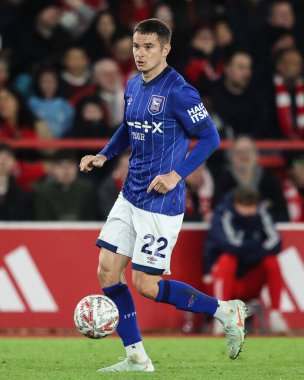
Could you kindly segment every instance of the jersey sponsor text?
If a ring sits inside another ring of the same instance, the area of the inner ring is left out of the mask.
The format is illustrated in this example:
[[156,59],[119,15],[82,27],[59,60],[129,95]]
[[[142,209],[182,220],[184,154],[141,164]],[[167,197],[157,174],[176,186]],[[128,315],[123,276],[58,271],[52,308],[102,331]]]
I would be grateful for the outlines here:
[[203,104],[204,103],[200,103],[200,104],[191,108],[187,110],[188,114],[190,117],[193,123],[195,123],[209,116],[209,115],[206,109]]

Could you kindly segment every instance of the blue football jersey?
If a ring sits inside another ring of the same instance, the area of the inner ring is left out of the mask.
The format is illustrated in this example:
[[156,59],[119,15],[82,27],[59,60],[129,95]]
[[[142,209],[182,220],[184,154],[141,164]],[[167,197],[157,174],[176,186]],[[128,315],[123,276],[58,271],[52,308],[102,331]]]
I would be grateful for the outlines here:
[[153,190],[147,194],[147,188],[155,177],[160,174],[166,174],[172,171],[185,159],[189,146],[191,136],[195,136],[197,132],[210,125],[211,119],[203,104],[198,92],[194,87],[187,83],[183,77],[171,67],[167,68],[150,82],[144,82],[141,74],[130,79],[127,84],[125,94],[125,113],[124,122],[128,127],[129,139],[131,147],[131,154],[128,174],[122,190],[124,197],[136,207],[152,212],[170,215],[175,215],[185,212],[185,185],[183,179],[178,183],[176,188],[166,194],[161,194]]

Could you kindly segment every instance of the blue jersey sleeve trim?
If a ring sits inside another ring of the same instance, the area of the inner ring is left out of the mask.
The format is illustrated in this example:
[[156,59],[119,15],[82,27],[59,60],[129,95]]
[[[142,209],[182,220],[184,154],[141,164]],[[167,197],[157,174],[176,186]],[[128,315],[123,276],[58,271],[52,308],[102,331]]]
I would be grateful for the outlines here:
[[141,265],[134,263],[132,263],[132,269],[143,272],[152,274],[159,275],[164,273],[164,269],[152,268],[147,266]]
[[107,249],[112,252],[116,253],[118,248],[118,247],[111,244],[103,240],[99,239],[96,242],[96,246],[98,246],[98,247]]
[[203,130],[213,125],[213,122],[210,116],[208,116],[202,123],[198,125],[193,127],[189,132],[189,133],[191,137],[195,137]]

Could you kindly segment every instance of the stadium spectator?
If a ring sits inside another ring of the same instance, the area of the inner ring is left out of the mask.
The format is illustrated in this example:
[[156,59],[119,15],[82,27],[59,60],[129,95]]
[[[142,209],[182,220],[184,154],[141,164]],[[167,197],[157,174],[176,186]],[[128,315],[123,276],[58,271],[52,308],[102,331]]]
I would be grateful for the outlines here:
[[122,80],[118,65],[114,60],[105,58],[95,63],[93,70],[93,86],[87,89],[77,96],[72,99],[72,104],[77,105],[81,98],[90,95],[95,95],[99,97],[102,105],[105,106],[105,120],[113,132],[123,119],[124,105],[124,100]]
[[92,21],[94,17],[96,12],[94,8],[86,1],[82,0],[62,0],[61,3],[62,3],[60,20],[60,24],[75,38],[81,36],[87,29]]
[[157,3],[153,11],[153,17],[158,19],[162,21],[172,30],[175,28],[174,17],[174,13],[172,7],[166,3],[162,3],[162,2],[158,4]]
[[21,26],[23,18],[22,9],[25,0],[5,0],[0,2],[0,28],[1,48],[0,50],[6,54],[10,54],[15,46],[16,40],[19,36],[21,32]]
[[287,175],[283,182],[283,187],[284,195],[286,199],[287,203],[290,221],[295,222],[304,222],[304,152],[300,152],[296,154],[289,155],[288,160],[288,164]]
[[58,151],[53,159],[53,166],[50,172],[50,177],[42,181],[36,185],[36,190],[34,196],[34,209],[36,220],[53,221],[81,221],[96,220],[98,216],[96,209],[96,197],[92,183],[88,180],[78,176],[78,166],[76,157],[72,152],[64,151]]
[[14,67],[17,72],[29,72],[36,69],[41,65],[58,65],[62,54],[72,42],[70,35],[59,25],[60,15],[59,8],[54,1],[44,1],[31,4],[38,9],[37,13],[34,18],[33,24],[28,26],[22,33],[18,34],[18,39],[14,53]]
[[31,110],[36,117],[45,121],[51,131],[54,138],[61,138],[71,128],[74,114],[74,110],[70,104],[65,99],[59,95],[59,75],[53,68],[43,68],[37,73],[35,87],[35,95],[28,98],[28,104]]
[[181,31],[178,27],[175,22],[175,16],[174,12],[175,8],[166,2],[155,3],[153,11],[152,17],[156,18],[162,21],[171,28],[174,32],[172,38],[171,44],[173,48],[168,59],[168,63],[176,68],[180,68],[180,70],[183,70],[183,61],[184,57],[185,49],[189,42],[188,35],[189,33],[185,31]]
[[237,187],[215,209],[210,228],[207,235],[204,254],[204,264],[206,273],[212,273],[214,296],[226,300],[233,298],[238,298],[248,301],[259,297],[263,285],[268,285],[271,303],[271,309],[269,317],[269,326],[271,331],[275,333],[285,333],[289,330],[279,310],[283,281],[278,261],[276,255],[281,251],[281,239],[267,210],[259,201],[259,193],[255,190],[248,188]]
[[150,18],[151,14],[152,8],[156,0],[131,0],[127,1],[123,0],[109,1],[109,5],[112,11],[117,15],[118,15],[120,24],[129,29],[133,29],[136,23],[144,19]]
[[197,169],[188,176],[185,181],[186,185],[186,208],[184,217],[184,221],[202,221],[209,222],[211,218],[212,214],[211,206],[212,204],[212,199],[214,191],[214,184],[212,176],[207,166],[204,164]]
[[76,111],[73,125],[72,129],[68,132],[67,137],[80,138],[99,138],[108,137],[111,135],[111,131],[106,122],[106,112],[104,104],[101,103],[100,98],[96,95],[92,95],[81,98],[76,107]]
[[258,118],[257,105],[255,99],[255,94],[251,85],[252,73],[252,58],[247,52],[241,51],[235,51],[228,59],[225,64],[223,79],[214,87],[213,96],[213,103],[215,112],[221,117],[225,125],[230,125],[231,138],[236,137],[241,134],[254,134]]
[[276,222],[281,221],[288,221],[288,214],[286,202],[283,193],[282,187],[278,179],[258,164],[258,154],[254,140],[245,136],[239,136],[234,142],[229,152],[228,165],[225,166],[222,171],[215,176],[215,184],[214,205],[219,204],[227,193],[236,187],[241,185],[249,188],[258,190],[260,194],[262,203],[266,206]]
[[13,175],[15,164],[15,156],[11,147],[0,142],[0,220],[10,221],[31,220],[33,216],[32,204],[30,195],[17,184]]
[[297,45],[301,46],[303,38],[303,31],[301,30],[301,26],[296,24],[296,19],[292,3],[288,0],[279,0],[277,1],[269,2],[268,7],[268,12],[265,26],[262,28],[257,30],[253,42],[254,49],[256,54],[257,61],[263,61],[269,54],[271,50],[271,47],[278,37],[287,33],[293,35],[296,39]]
[[129,78],[135,74],[136,70],[132,54],[132,47],[133,45],[132,36],[129,32],[125,33],[117,33],[113,38],[112,43],[111,56],[117,63],[119,67],[120,72],[123,78],[123,82],[125,85]]
[[191,83],[199,87],[202,93],[209,90],[212,85],[215,81],[219,80],[223,71],[223,62],[220,56],[219,51],[216,46],[216,42],[214,30],[208,26],[204,26],[198,28],[194,33],[190,41],[190,49],[184,69],[185,75],[190,82]]
[[117,22],[111,12],[107,10],[104,10],[97,13],[93,21],[88,29],[81,39],[81,44],[86,51],[92,63],[93,63],[103,58],[109,57],[111,54],[112,40],[114,34],[117,30]]
[[233,52],[235,49],[236,51],[236,46],[235,37],[232,29],[226,20],[219,20],[215,23],[214,28],[214,33],[215,37],[216,45],[220,52],[224,60],[228,58]]
[[62,60],[63,70],[61,71],[62,91],[63,95],[68,99],[71,99],[78,94],[90,86],[90,78],[91,76],[89,59],[84,49],[80,47],[74,46],[68,48],[65,52]]
[[22,97],[15,91],[6,87],[1,89],[0,90],[0,138],[7,138],[17,139],[28,138],[51,138],[51,132],[45,122],[34,117],[26,105]]
[[9,65],[8,60],[3,57],[0,56],[0,88],[7,86],[10,78],[9,67]]
[[245,0],[243,1],[235,1],[227,3],[226,12],[227,20],[232,29],[235,39],[236,45],[242,49],[249,49],[254,58],[256,55],[254,43],[255,43],[256,35],[260,35],[262,29],[264,28],[267,16],[268,8],[268,2],[264,0]]
[[275,137],[292,139],[303,139],[304,135],[304,106],[303,108],[304,93],[303,58],[297,49],[288,49],[280,52],[277,57],[273,74],[259,87],[258,92],[261,102],[261,107],[265,108],[260,111],[267,115],[268,121],[268,127],[263,126],[263,124],[257,126],[257,137],[266,139]]
[[116,200],[118,195],[122,189],[123,184],[128,174],[129,162],[130,153],[124,153],[119,157],[116,165],[114,169],[111,174],[104,179],[101,183],[98,189],[98,204],[101,217],[102,220],[106,220],[106,219]]

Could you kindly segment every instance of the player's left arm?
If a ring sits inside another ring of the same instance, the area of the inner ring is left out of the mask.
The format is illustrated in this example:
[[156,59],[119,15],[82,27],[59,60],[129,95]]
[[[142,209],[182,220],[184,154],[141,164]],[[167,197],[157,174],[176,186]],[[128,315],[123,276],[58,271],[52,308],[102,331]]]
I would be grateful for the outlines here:
[[176,88],[176,90],[172,95],[172,104],[174,104],[174,112],[176,118],[184,128],[187,134],[198,139],[197,143],[184,160],[176,165],[170,173],[156,176],[149,186],[147,192],[149,192],[153,189],[158,192],[164,194],[174,189],[180,180],[184,179],[202,164],[217,149],[220,144],[220,138],[212,119],[205,108],[199,94],[196,89],[186,83],[180,88]]
[[211,154],[216,150],[220,143],[220,139],[216,128],[213,123],[210,122],[206,128],[204,125],[203,129],[196,134],[198,141],[194,148],[190,152],[186,158],[169,173],[156,176],[149,186],[147,192],[149,193],[153,189],[158,192],[164,194],[174,189],[180,180],[185,178],[201,165],[202,163],[206,161]]
[[199,140],[194,147],[183,161],[177,165],[174,169],[180,176],[180,177],[184,179],[199,167],[203,163],[207,160],[214,151],[218,148],[220,144],[220,140],[218,132],[210,117],[210,119],[201,125],[201,130],[198,130],[194,136]]

